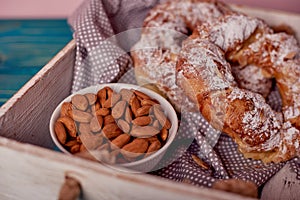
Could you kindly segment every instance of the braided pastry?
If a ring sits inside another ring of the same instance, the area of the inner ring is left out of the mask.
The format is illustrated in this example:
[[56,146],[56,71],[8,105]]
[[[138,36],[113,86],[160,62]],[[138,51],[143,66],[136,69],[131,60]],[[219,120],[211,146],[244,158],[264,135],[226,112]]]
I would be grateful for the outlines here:
[[[211,23],[221,16],[234,12],[224,4],[214,0],[175,0],[160,4],[151,10],[144,22],[141,38],[137,44],[131,50],[131,56],[134,62],[136,79],[139,85],[142,85],[156,91],[166,97],[180,113],[183,103],[187,109],[194,110],[196,106],[185,98],[182,89],[177,86],[175,82],[176,77],[175,72],[175,68],[178,54],[181,48],[181,42],[199,25],[206,23]],[[256,92],[261,93],[265,98],[270,93],[272,83],[271,79],[261,75],[261,70],[251,65],[240,70],[240,66],[236,67],[233,73],[241,87]],[[247,75],[251,72],[252,76]]]
[[224,14],[232,12],[227,6],[219,2],[212,0],[186,0],[184,1],[176,0],[160,4],[151,10],[144,22],[141,38],[137,44],[131,49],[131,56],[133,60],[135,69],[135,75],[139,85],[143,85],[158,92],[169,99],[176,109],[176,110],[180,112],[183,104],[189,109],[195,109],[195,105],[189,101],[185,103],[184,92],[175,84],[176,74],[175,76],[176,70],[175,70],[178,54],[181,49],[181,42],[186,38],[188,34],[192,32],[197,25],[200,25],[205,22],[208,23],[213,21]]
[[[199,109],[203,116],[217,129],[222,131],[232,137],[239,144],[239,149],[246,157],[263,160],[265,162],[281,162],[300,155],[299,145],[300,141],[300,69],[299,48],[295,39],[291,36],[284,33],[272,33],[271,29],[261,20],[237,13],[233,13],[221,17],[216,21],[199,26],[189,38],[183,42],[176,67],[178,83],[192,100],[198,103]],[[239,87],[232,74],[231,66],[228,61],[244,66],[253,64],[261,69],[263,76],[275,78],[283,101],[282,113],[277,113],[269,106],[261,95]]]

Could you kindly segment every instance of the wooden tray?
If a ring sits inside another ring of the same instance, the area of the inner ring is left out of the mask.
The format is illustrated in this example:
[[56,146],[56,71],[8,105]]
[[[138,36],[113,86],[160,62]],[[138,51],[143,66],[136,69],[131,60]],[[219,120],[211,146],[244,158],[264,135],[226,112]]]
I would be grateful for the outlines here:
[[[123,173],[94,162],[67,155],[53,150],[54,145],[50,137],[48,127],[51,114],[58,103],[70,94],[75,58],[75,41],[72,41],[63,49],[29,81],[10,99],[0,108],[0,159],[0,199],[56,199],[66,175],[77,179],[81,183],[84,199],[182,199],[248,199],[238,195],[205,188],[201,188],[183,183],[179,183],[154,176],[142,174]],[[261,199],[296,199],[300,197],[299,182],[286,166],[263,187]],[[296,31],[298,40],[300,41],[300,16],[296,14],[238,6],[233,6],[233,8],[251,15],[262,18],[271,25],[279,25],[283,23],[291,26]]]

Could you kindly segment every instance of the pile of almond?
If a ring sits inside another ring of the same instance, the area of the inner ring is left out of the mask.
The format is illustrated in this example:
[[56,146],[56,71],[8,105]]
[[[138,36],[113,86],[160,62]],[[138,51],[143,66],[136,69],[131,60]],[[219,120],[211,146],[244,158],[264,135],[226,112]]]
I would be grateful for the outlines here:
[[159,102],[140,91],[132,89],[121,89],[119,93],[114,91],[109,87],[104,87],[97,92],[97,94],[89,93],[83,95],[77,94],[72,97],[70,102],[64,102],[61,107],[60,116],[56,121],[54,129],[58,140],[67,150],[73,154],[88,151],[108,151],[110,156],[116,157],[116,163],[121,163],[135,161],[159,150],[166,142],[171,127],[171,123],[164,112]]

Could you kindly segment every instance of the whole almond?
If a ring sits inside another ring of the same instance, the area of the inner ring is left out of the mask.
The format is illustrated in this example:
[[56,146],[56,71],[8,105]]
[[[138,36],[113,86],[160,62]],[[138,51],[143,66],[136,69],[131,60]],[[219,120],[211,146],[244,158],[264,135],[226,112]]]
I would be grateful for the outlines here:
[[71,101],[72,105],[73,105],[79,110],[84,111],[88,108],[89,104],[88,100],[85,96],[80,94],[77,94],[71,97]]
[[103,138],[102,134],[83,134],[81,135],[80,136],[81,140],[83,145],[84,145],[86,149],[91,150],[98,149],[96,148],[100,147],[103,142]]
[[67,139],[67,134],[64,126],[60,121],[56,121],[54,125],[54,130],[58,140],[61,144],[65,144],[65,143]]
[[135,125],[142,126],[148,125],[152,122],[152,118],[149,116],[140,116],[142,117],[138,117],[133,120],[132,119],[132,123]]
[[167,118],[165,123],[164,128],[169,129],[170,129],[172,125],[169,119]]
[[73,110],[72,113],[72,118],[75,120],[73,121],[85,123],[89,123],[93,116],[90,113],[79,110]]
[[92,93],[88,93],[84,95],[87,99],[89,104],[90,105],[94,105],[96,103],[97,99],[97,95],[96,95]]
[[113,106],[121,99],[121,95],[117,93],[113,93],[111,99],[111,105]]
[[90,128],[92,132],[99,132],[101,130],[103,123],[103,117],[99,115],[98,116],[94,116],[91,120],[89,126],[90,124]]
[[113,140],[112,140],[111,144],[112,143],[111,147],[112,149],[121,148],[129,142],[131,137],[130,136],[129,134],[125,133],[124,133],[120,135]]
[[157,129],[151,126],[135,126],[137,127],[133,127],[130,133],[133,137],[143,138],[147,138],[155,135],[159,133],[160,131]]
[[150,144],[158,140],[159,140],[156,134],[155,136],[154,136],[147,138],[147,139]]
[[98,102],[97,102],[93,105],[91,105],[90,109],[91,107],[91,114],[95,116],[97,115],[97,109],[98,111],[101,107],[100,103]]
[[159,140],[155,140],[157,141],[154,141],[150,144],[148,148],[147,153],[151,153],[156,151],[160,149],[161,148],[161,144]]
[[125,145],[121,150],[122,155],[125,157],[134,158],[139,156],[147,151],[148,147],[148,141],[146,139],[140,138],[136,138],[131,142]]
[[132,97],[134,94],[131,90],[125,89],[121,89],[119,93],[120,94],[123,101],[129,102]]
[[68,132],[71,137],[76,137],[77,133],[76,125],[74,121],[74,120],[69,117],[65,116],[66,117],[61,117],[57,120],[60,122],[65,126]]
[[129,133],[130,129],[130,125],[125,120],[121,119],[120,118],[117,122],[118,125],[121,130],[125,133]]
[[160,134],[159,134],[161,138],[162,141],[166,141],[168,137],[168,130],[167,129],[163,127],[161,130]]
[[97,96],[99,101],[102,107],[107,98],[107,94],[106,89],[105,87],[101,89],[97,92]]
[[104,124],[104,126],[111,123],[115,123],[116,121],[112,115],[106,115],[104,118],[103,126]]
[[126,122],[127,121],[129,123],[131,123],[132,122],[133,114],[130,108],[127,106],[125,110],[124,118]]
[[112,97],[110,97],[104,102],[103,107],[106,108],[111,108],[112,106]]
[[154,114],[156,118],[159,122],[161,125],[161,126],[165,126],[165,125],[167,122],[167,118],[163,111],[162,110],[160,106],[161,105],[154,105],[153,108]]
[[122,100],[118,102],[117,102],[113,108],[112,109],[111,115],[116,119],[119,119],[123,114],[127,105],[126,101]]
[[154,127],[158,129],[160,128],[160,125],[158,120],[154,120],[153,124],[151,125]]
[[135,116],[138,117],[146,115],[149,115],[149,111],[152,106],[143,106],[139,108],[138,108],[136,112]]
[[91,132],[90,124],[88,123],[80,123],[79,126],[78,131],[80,135],[85,134],[90,134]]
[[69,112],[72,111],[73,107],[71,103],[69,102],[64,102],[61,107],[60,114],[61,117],[68,116],[69,118]]
[[132,96],[134,97],[130,100],[129,104],[131,108],[132,112],[136,117],[138,114],[137,112],[140,107],[141,107],[140,102],[136,96]]
[[112,96],[114,92],[112,88],[108,87],[106,87],[107,97],[107,99],[112,97]]
[[155,100],[151,99],[144,99],[141,101],[141,105],[143,106],[147,105],[151,106],[157,104],[159,104],[159,102]]
[[151,99],[151,97],[150,97],[146,94],[140,91],[136,90],[134,90],[134,92],[135,94],[143,99]]
[[109,115],[110,113],[110,109],[106,108],[98,108],[100,109],[96,110],[96,115],[105,116]]
[[116,123],[110,123],[112,124],[108,124],[104,126],[102,130],[104,135],[109,139],[115,138],[116,137],[120,135],[121,133],[122,135],[122,130],[120,129]]

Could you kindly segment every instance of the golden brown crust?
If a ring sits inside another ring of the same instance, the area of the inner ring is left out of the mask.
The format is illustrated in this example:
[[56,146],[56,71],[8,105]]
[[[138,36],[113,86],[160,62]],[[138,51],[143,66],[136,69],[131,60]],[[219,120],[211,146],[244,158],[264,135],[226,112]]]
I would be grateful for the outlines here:
[[[187,93],[196,96],[200,111],[213,127],[226,133],[236,141],[240,150],[246,157],[263,160],[265,162],[281,162],[300,155],[300,133],[299,129],[300,111],[300,82],[299,78],[300,72],[299,48],[293,37],[283,33],[271,33],[264,23],[260,20],[239,14],[234,14],[226,16],[212,24],[205,24],[197,29],[197,33],[194,34],[184,42],[177,66],[178,82]],[[275,78],[283,100],[283,120],[278,115],[265,101],[261,95],[238,87],[231,73],[231,67],[227,60],[244,65],[254,65],[267,72],[267,76]],[[267,31],[256,31],[263,30],[263,26]],[[230,33],[231,29],[235,31]]]

